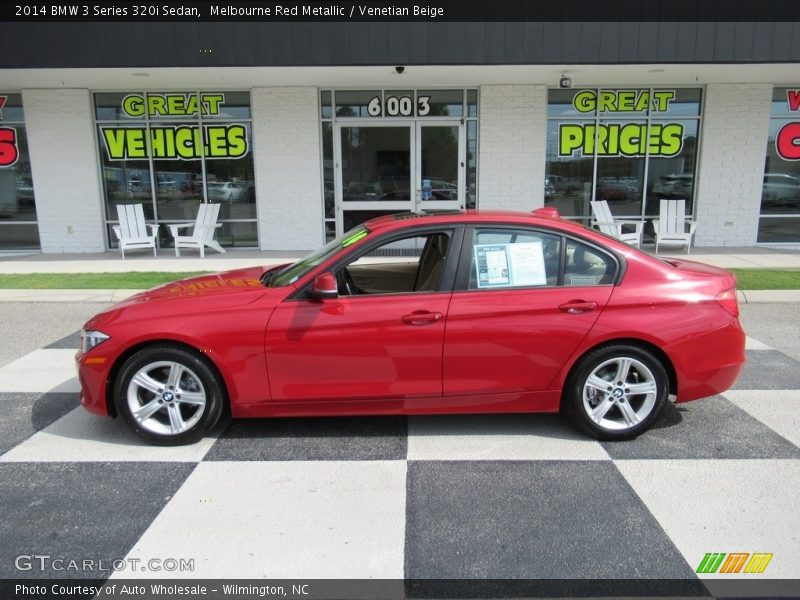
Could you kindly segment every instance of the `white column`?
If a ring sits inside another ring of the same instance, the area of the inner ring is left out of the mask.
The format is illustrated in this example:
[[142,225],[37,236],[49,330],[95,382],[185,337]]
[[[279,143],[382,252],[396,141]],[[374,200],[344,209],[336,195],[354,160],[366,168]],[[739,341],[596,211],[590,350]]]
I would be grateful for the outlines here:
[[105,250],[103,203],[90,92],[83,89],[33,89],[22,91],[22,95],[42,252],[46,253],[85,252],[101,252]]
[[696,246],[751,246],[756,244],[768,133],[772,86],[768,84],[712,84],[707,86],[702,127],[697,185],[695,217],[698,223],[695,239]]
[[280,250],[307,250],[316,248],[324,242],[319,107],[317,89],[310,87],[277,87],[273,88],[253,88],[251,96],[259,235],[261,249]]
[[481,209],[504,209],[529,211],[544,205],[544,192],[547,122],[546,116],[547,102],[547,87],[543,85],[489,85],[480,88],[478,184],[479,188],[478,204]]

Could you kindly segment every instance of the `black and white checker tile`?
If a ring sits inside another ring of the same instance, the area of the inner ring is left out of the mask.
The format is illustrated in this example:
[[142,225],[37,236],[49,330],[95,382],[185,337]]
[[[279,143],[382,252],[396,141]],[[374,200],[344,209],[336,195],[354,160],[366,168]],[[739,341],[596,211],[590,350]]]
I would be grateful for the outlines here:
[[[696,580],[695,570],[706,552],[772,552],[765,578],[800,579],[800,390],[800,363],[754,340],[748,340],[748,364],[734,389],[719,396],[668,408],[656,428],[634,441],[602,444],[580,434],[557,415],[436,416],[252,420],[226,423],[193,447],[163,448],[141,444],[119,421],[93,416],[78,406],[73,357],[77,339],[73,334],[0,368],[0,578],[88,576],[92,574],[15,570],[16,555],[44,553],[54,557],[101,559],[171,557],[195,559],[195,570],[170,573],[171,578],[316,578],[669,579]],[[163,577],[163,573],[124,571],[114,577]]]

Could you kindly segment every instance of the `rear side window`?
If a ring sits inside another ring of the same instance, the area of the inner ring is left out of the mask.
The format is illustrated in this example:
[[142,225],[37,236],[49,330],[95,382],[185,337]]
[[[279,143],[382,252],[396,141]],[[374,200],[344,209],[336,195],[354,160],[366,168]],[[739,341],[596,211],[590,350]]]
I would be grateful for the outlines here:
[[469,289],[492,289],[521,287],[554,286],[558,284],[561,240],[559,236],[539,232],[523,230],[478,228],[475,232],[471,258]]
[[583,243],[568,238],[566,245],[566,259],[564,281],[564,286],[585,286],[611,284],[616,270],[616,265],[613,259],[605,253]]

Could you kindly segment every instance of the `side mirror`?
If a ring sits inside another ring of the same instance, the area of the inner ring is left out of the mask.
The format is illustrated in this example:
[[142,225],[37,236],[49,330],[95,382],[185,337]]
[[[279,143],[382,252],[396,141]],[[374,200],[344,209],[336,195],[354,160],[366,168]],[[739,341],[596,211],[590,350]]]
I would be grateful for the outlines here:
[[338,284],[334,275],[330,272],[325,272],[316,277],[311,287],[310,294],[313,297],[323,299],[327,298],[329,299],[338,297]]

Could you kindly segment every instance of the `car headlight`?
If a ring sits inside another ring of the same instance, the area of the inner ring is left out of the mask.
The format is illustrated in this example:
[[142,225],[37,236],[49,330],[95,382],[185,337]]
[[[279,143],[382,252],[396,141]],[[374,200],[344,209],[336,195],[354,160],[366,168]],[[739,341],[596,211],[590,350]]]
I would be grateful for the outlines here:
[[85,353],[109,338],[109,336],[99,331],[93,330],[82,330],[80,334],[81,348],[82,353]]

